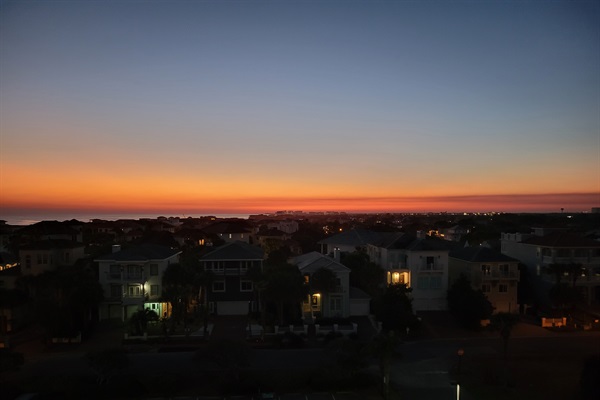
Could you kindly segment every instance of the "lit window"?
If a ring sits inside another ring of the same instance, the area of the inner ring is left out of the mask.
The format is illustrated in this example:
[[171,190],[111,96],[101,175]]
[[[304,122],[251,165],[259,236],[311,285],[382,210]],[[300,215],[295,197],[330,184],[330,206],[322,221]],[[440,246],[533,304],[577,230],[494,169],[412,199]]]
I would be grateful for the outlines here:
[[482,274],[485,275],[491,275],[491,265],[482,265],[481,268]]

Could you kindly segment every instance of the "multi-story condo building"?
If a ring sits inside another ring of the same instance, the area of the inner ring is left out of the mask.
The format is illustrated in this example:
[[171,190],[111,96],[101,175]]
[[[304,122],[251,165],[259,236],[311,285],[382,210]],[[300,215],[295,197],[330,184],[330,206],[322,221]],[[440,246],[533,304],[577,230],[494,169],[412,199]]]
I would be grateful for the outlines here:
[[253,281],[246,274],[252,268],[263,268],[263,252],[260,248],[241,241],[234,241],[221,246],[201,257],[200,262],[202,268],[213,273],[212,283],[207,292],[207,299],[209,311],[220,315],[246,315],[251,311],[258,311],[260,302],[255,293]]
[[534,283],[537,296],[542,302],[547,300],[548,289],[556,282],[556,276],[549,272],[552,265],[570,265],[575,264],[582,267],[575,277],[565,270],[565,281],[575,285],[580,288],[585,299],[588,304],[600,304],[600,242],[590,239],[562,230],[551,230],[539,228],[534,228],[532,233],[528,234],[518,233],[502,233],[501,240],[501,249],[502,253],[517,259],[527,266],[528,271]]
[[179,262],[180,251],[157,245],[146,244],[121,250],[119,245],[113,246],[113,252],[95,260],[99,265],[99,281],[104,291],[104,301],[100,308],[100,319],[107,319],[111,318],[125,320],[129,319],[136,311],[145,308],[151,309],[161,316],[168,312],[168,304],[161,301],[162,286],[162,275],[169,265]]
[[466,247],[454,250],[449,255],[449,275],[450,283],[455,282],[462,273],[471,281],[472,289],[482,290],[494,308],[494,312],[518,312],[517,288],[519,280],[518,260],[502,254],[489,248],[481,247]]

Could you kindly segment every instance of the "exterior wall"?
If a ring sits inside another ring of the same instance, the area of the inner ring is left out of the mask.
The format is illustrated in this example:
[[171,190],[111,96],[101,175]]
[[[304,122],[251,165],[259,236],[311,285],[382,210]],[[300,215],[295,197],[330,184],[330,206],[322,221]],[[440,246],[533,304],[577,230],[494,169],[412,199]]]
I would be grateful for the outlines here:
[[410,251],[407,255],[407,261],[410,272],[410,287],[412,288],[413,308],[414,311],[436,310],[447,310],[448,272],[448,251]]
[[72,248],[65,248],[61,249],[57,248],[45,249],[23,249],[19,251],[20,262],[21,262],[23,275],[37,275],[43,272],[53,270],[60,265],[74,265],[76,261],[85,257],[84,251],[84,247],[74,247]]
[[201,262],[204,269],[213,273],[213,284],[208,288],[206,301],[208,302],[209,308],[218,314],[225,309],[225,315],[246,315],[249,310],[258,310],[259,304],[252,282],[246,275],[248,270],[253,267],[258,267],[262,268],[262,260],[248,260],[206,260]]
[[[134,310],[145,308],[153,309],[161,317],[168,311],[165,304],[159,302],[162,291],[162,275],[169,265],[179,261],[179,255],[177,254],[163,260],[150,260],[131,262],[99,261],[99,282],[103,289],[105,299],[100,314],[100,319],[119,318],[126,320]],[[151,304],[161,304],[158,307]]]
[[228,243],[232,242],[241,241],[247,243],[249,243],[250,239],[250,234],[249,232],[246,232],[242,233],[219,233],[218,236],[226,242]]
[[[518,263],[502,262],[471,262],[450,257],[449,260],[450,282],[454,282],[462,273],[469,279],[474,290],[482,290],[494,308],[494,312],[510,312],[517,313],[519,309],[517,297],[517,289],[519,278]],[[508,270],[503,272],[502,266],[507,266]]]
[[[581,288],[589,304],[600,304],[600,249],[596,248],[576,247],[559,247],[535,245],[519,242],[534,235],[507,234],[503,232],[501,244],[502,253],[519,260],[526,265],[530,275],[534,282],[534,290],[543,301],[547,301],[547,292],[556,280],[552,275],[545,273],[545,268],[552,264],[559,264],[580,263],[586,270],[585,275],[577,278],[576,285]],[[565,277],[564,282],[570,281],[570,277]]]
[[292,234],[298,231],[299,229],[299,225],[297,221],[293,220],[284,220],[286,221],[281,221],[271,222],[267,224],[268,229],[275,228],[279,230],[288,234]]

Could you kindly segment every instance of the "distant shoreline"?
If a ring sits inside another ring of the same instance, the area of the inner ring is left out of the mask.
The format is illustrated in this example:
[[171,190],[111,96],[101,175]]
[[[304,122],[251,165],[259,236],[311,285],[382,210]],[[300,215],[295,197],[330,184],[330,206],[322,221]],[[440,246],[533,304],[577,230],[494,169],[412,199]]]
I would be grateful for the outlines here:
[[94,219],[112,221],[130,219],[128,220],[151,219],[155,219],[159,217],[176,218],[184,219],[189,217],[196,218],[207,216],[214,216],[218,218],[235,218],[248,219],[251,214],[211,214],[213,213],[176,215],[166,214],[142,213],[138,214],[130,213],[117,214],[109,213],[105,214],[95,213],[46,213],[44,214],[28,214],[18,215],[0,216],[0,220],[4,220],[9,225],[30,225],[42,221],[54,220],[59,221],[66,221],[74,219],[83,222],[88,222]]

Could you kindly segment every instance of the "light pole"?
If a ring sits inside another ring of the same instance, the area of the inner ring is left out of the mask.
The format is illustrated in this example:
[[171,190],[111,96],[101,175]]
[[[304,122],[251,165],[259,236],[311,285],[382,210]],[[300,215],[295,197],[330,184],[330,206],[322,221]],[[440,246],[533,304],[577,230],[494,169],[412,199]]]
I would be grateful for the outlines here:
[[458,358],[457,378],[456,393],[456,400],[460,400],[460,390],[461,370],[462,358],[464,354],[464,350],[463,348],[459,348],[457,352]]

